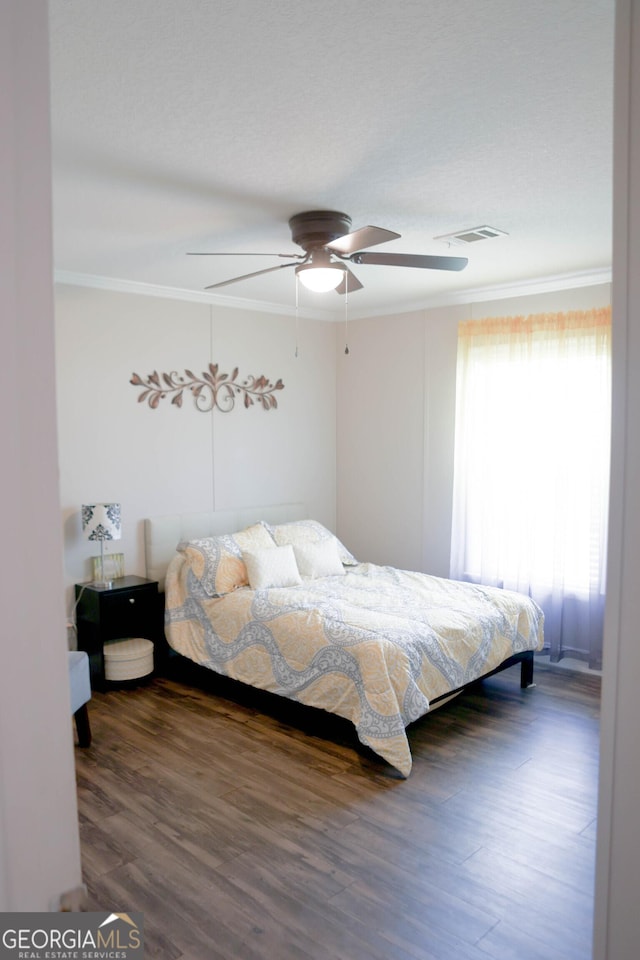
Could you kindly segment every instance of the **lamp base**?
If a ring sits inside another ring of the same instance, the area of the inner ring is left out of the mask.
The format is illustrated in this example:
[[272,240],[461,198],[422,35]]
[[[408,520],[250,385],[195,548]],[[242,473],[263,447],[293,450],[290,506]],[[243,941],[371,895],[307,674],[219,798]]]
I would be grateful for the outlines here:
[[92,586],[101,589],[113,589],[113,582],[110,580],[96,580],[92,582]]

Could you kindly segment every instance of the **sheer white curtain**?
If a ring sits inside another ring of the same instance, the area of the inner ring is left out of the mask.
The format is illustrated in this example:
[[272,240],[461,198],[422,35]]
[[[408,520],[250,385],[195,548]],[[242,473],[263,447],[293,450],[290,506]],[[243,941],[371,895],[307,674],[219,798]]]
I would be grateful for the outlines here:
[[610,369],[611,335],[610,309],[469,321],[459,325],[451,577],[520,591],[534,598],[545,611],[545,646],[555,662],[568,654],[588,661],[593,668],[601,665],[605,582],[610,438]]

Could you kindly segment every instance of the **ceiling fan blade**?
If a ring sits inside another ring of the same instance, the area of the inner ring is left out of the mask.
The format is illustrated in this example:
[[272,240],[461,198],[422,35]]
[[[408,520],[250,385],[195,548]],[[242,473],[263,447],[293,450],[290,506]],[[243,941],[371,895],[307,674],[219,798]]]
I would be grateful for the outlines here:
[[275,266],[236,277],[213,284],[209,285],[203,289],[210,290],[222,287],[257,276],[269,273],[283,268],[297,266],[296,261],[284,264],[279,264]]
[[342,295],[356,291],[363,288],[363,285],[352,271],[347,268],[345,268],[344,276],[339,285],[335,288],[337,293]]
[[357,230],[339,237],[327,244],[328,249],[332,250],[344,255],[351,254],[355,251],[388,241],[399,238],[400,234],[383,228],[372,226],[366,226]]
[[468,259],[463,257],[450,257],[423,255],[357,252],[349,257],[350,261],[359,264],[372,264],[411,267],[426,269],[457,271],[464,269],[468,263]]
[[186,255],[191,256],[232,256],[236,257],[243,256],[265,256],[283,258],[289,259],[294,258],[303,259],[305,255],[303,254],[291,253],[285,254],[271,253],[239,252],[235,253],[225,252],[215,252],[197,251],[195,252],[187,252]]

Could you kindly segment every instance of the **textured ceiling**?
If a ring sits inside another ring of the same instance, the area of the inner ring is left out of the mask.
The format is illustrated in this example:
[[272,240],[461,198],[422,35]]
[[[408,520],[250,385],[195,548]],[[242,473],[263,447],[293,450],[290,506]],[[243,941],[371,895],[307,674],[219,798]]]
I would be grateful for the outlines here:
[[[259,257],[187,257],[187,250],[299,253],[286,223],[291,215],[308,209],[335,209],[350,214],[355,228],[372,223],[403,235],[376,251],[466,255],[470,265],[460,274],[363,264],[353,269],[365,287],[349,296],[349,315],[360,316],[463,298],[473,292],[549,278],[606,275],[611,259],[613,0],[283,0],[50,0],[55,267],[62,278],[81,275],[198,291],[211,283],[279,263]],[[215,299],[291,311],[296,297],[293,271],[285,270],[224,287]],[[451,250],[437,236],[487,223],[509,236]],[[337,294],[301,292],[300,308],[326,318],[343,316],[344,304]]]

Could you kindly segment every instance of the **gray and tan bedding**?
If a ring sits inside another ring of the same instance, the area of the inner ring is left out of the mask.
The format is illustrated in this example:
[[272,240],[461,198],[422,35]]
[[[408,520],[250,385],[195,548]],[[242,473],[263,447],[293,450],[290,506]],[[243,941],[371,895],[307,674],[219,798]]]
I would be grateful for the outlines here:
[[313,520],[277,524],[257,523],[236,534],[182,541],[169,565],[165,581],[167,639],[171,647],[188,659],[241,682],[344,717],[353,722],[360,740],[407,777],[412,763],[405,727],[429,711],[431,702],[485,675],[516,654],[542,649],[543,613],[532,600],[515,592],[457,582],[370,563],[359,563],[332,533]]

